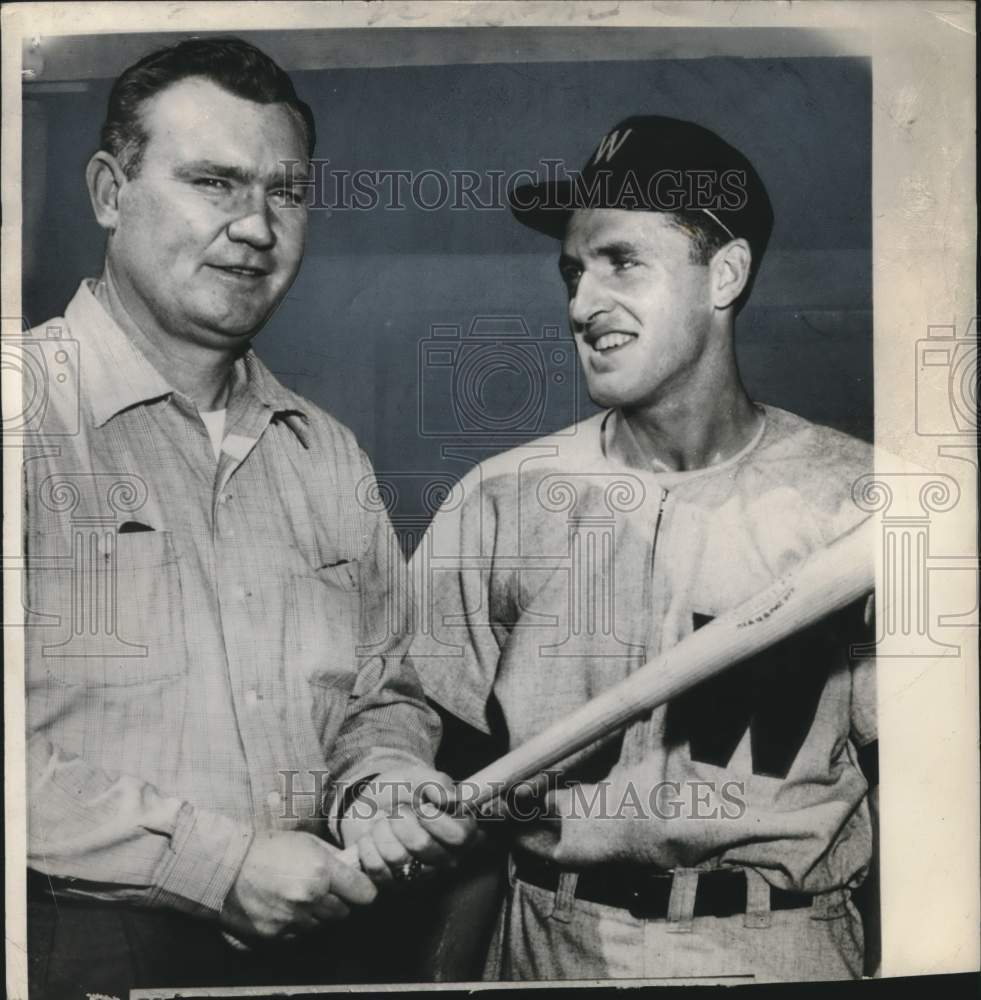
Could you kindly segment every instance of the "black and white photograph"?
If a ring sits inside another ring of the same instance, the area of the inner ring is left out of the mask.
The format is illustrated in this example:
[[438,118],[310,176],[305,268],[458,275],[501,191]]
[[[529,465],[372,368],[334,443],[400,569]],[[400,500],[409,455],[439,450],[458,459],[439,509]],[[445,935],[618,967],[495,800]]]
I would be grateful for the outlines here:
[[969,3],[448,3],[3,4],[3,377],[6,994],[19,1000],[82,1000],[548,986],[690,987],[820,983],[874,990],[890,978],[928,975],[945,994],[977,982],[979,891],[975,12]]

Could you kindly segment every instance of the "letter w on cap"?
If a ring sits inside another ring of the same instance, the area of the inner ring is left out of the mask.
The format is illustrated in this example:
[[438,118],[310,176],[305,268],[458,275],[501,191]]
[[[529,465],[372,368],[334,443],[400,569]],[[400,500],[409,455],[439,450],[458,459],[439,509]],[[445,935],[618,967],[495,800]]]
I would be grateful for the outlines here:
[[610,133],[603,138],[600,143],[596,152],[593,162],[595,164],[605,159],[608,163],[624,143],[631,133],[633,129],[627,129],[621,134],[616,131]]

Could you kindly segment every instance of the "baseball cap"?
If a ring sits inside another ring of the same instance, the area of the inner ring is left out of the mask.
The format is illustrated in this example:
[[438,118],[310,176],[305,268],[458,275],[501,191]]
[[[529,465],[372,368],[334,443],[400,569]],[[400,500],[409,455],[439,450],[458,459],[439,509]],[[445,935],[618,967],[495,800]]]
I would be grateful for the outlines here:
[[755,269],[765,250],[773,227],[773,211],[764,183],[747,157],[713,132],[691,121],[651,115],[626,118],[603,136],[579,175],[518,186],[508,196],[514,218],[528,227],[561,240],[569,217],[576,208],[617,208],[648,211],[704,213],[732,238],[745,238],[750,245]]

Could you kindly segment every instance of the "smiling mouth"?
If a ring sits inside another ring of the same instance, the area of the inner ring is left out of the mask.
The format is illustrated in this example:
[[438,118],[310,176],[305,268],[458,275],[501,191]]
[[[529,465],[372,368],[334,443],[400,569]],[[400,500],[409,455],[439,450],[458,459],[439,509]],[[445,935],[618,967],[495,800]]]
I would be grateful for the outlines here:
[[636,335],[617,331],[605,333],[594,339],[590,339],[590,345],[593,350],[601,354],[608,354],[621,349],[632,342],[636,339]]
[[211,265],[214,269],[230,275],[238,276],[238,277],[255,279],[265,277],[269,272],[263,269],[244,265],[238,266],[224,265]]

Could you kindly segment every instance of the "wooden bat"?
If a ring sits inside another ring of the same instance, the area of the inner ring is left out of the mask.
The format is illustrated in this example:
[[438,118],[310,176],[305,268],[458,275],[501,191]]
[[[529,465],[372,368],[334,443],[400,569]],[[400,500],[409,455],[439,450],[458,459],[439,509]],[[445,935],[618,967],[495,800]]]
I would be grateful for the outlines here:
[[[714,675],[843,608],[875,588],[875,548],[878,526],[871,516],[826,547],[811,554],[806,560],[762,591],[715,619],[646,663],[629,676],[467,779],[465,803],[472,809],[486,804],[520,781],[541,772],[641,714],[667,702]],[[345,862],[357,866],[359,857],[356,844],[339,853]]]
[[714,675],[843,608],[874,589],[877,525],[871,516],[826,547],[811,554],[804,562],[746,601],[711,621],[671,648],[654,657],[626,678],[466,780],[466,803],[480,807],[520,781],[542,771],[641,714],[667,702]]

